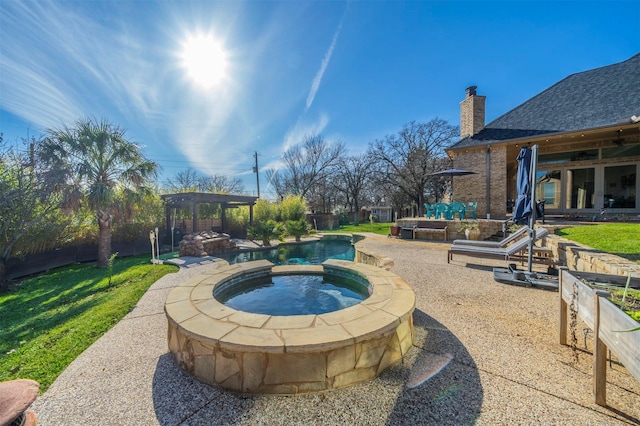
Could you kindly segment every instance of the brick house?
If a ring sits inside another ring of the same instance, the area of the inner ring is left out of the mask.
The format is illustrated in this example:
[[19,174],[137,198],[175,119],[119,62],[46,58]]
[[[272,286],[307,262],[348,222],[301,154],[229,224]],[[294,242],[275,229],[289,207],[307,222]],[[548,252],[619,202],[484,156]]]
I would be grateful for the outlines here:
[[485,125],[485,96],[476,95],[476,86],[468,87],[464,101],[460,102],[461,120],[460,127],[461,139],[446,150],[455,168],[475,171],[475,175],[455,177],[454,200],[465,202],[478,201],[477,213],[479,217],[505,218],[510,212],[511,201],[516,199],[516,158],[522,146],[537,144],[539,148],[536,198],[545,200],[546,214],[591,216],[606,209],[608,213],[636,216],[640,214],[640,189],[638,173],[640,166],[640,53],[625,61],[571,75],[562,80],[491,122]]

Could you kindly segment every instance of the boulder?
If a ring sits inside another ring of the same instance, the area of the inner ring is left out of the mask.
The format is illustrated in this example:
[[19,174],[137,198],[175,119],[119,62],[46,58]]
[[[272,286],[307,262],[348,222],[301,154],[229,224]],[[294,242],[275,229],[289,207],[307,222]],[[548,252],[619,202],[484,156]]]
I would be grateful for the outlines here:
[[222,234],[211,231],[204,231],[196,234],[189,234],[185,235],[179,245],[179,253],[180,257],[184,257],[188,256],[195,257],[202,257],[225,252],[236,249],[236,245],[230,238],[229,234]]
[[0,383],[0,426],[8,425],[21,416],[27,411],[25,415],[26,420],[24,424],[35,424],[35,414],[27,410],[37,397],[39,389],[39,382],[26,379],[19,379]]

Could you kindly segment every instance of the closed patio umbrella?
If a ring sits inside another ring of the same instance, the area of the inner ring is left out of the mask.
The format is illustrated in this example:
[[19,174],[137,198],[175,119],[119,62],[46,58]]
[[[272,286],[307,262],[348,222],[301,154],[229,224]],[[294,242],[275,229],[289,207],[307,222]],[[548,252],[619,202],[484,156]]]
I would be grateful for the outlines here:
[[552,289],[559,289],[558,278],[553,276],[532,271],[534,242],[536,233],[533,229],[538,216],[544,217],[538,210],[538,206],[535,200],[538,146],[534,144],[532,148],[522,148],[518,156],[517,185],[518,198],[517,198],[512,219],[519,224],[526,224],[529,236],[528,243],[528,267],[526,272],[518,271],[514,264],[506,268],[494,267],[494,279],[500,282],[520,285],[535,286]]
[[517,175],[517,197],[512,217],[514,222],[517,224],[526,224],[532,212],[532,199],[530,178],[532,150],[528,147],[523,147],[517,157],[518,164]]
[[528,250],[528,272],[532,271],[532,262],[534,238],[534,225],[536,220],[535,191],[535,179],[537,167],[537,145],[534,145],[532,150],[528,147],[522,148],[517,158],[518,163],[517,178],[517,188],[518,196],[514,210],[513,219],[516,224],[528,224],[530,239]]

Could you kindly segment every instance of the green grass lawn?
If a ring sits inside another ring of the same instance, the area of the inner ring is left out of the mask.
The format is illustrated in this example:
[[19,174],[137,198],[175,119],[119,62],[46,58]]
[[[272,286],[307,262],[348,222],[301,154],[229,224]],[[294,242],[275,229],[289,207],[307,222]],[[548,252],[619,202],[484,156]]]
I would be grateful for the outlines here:
[[611,253],[636,262],[640,263],[640,224],[622,223],[606,223],[608,224],[589,225],[566,228],[556,231],[556,234],[568,239],[588,246],[601,251]]
[[[556,234],[568,239],[588,246],[601,251],[611,253],[638,263],[640,263],[640,224],[622,223],[609,223],[607,224],[590,225],[567,228],[556,231]],[[640,321],[640,291],[629,289],[625,306],[625,311],[636,321]],[[624,290],[613,290],[611,300],[618,305],[620,305]]]
[[390,227],[393,223],[374,223],[367,222],[357,225],[345,225],[340,227],[339,231],[344,232],[352,233],[361,232],[369,232],[378,234],[386,236],[390,234]]
[[118,258],[114,261],[110,285],[108,269],[97,269],[93,264],[77,264],[57,269],[50,273],[23,281],[10,292],[0,294],[0,382],[24,377],[41,383],[40,391],[44,392],[56,378],[75,358],[113,326],[132,309],[149,287],[163,275],[178,271],[177,267],[169,265],[151,265],[148,256]]

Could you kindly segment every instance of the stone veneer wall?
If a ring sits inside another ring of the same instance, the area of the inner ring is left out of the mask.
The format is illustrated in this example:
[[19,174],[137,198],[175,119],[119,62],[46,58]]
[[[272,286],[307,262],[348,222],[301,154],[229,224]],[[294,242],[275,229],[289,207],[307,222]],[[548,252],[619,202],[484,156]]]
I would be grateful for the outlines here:
[[552,249],[554,258],[558,260],[559,264],[565,265],[571,270],[575,270],[585,272],[591,272],[615,275],[626,275],[630,274],[635,277],[640,277],[640,264],[628,260],[618,256],[591,248],[550,233],[545,239],[544,245]]
[[[481,234],[480,240],[487,239],[493,235],[495,235],[502,231],[503,221],[479,219],[477,221]],[[461,222],[458,219],[445,221],[448,223],[447,230],[447,240],[452,241],[458,239],[464,239],[466,238],[463,230],[458,230]],[[405,218],[397,220],[398,226],[403,227],[412,227],[417,226],[419,222],[423,221],[427,222],[434,219],[418,218]],[[442,240],[441,235],[435,235],[435,233],[433,238],[435,241]],[[444,220],[438,219],[439,222],[444,222]],[[370,263],[378,266],[381,264]],[[363,261],[363,263],[367,263],[367,261]]]
[[[412,348],[413,334],[412,314],[415,307],[415,296],[410,286],[401,278],[383,269],[345,261],[330,259],[322,265],[306,265],[272,266],[268,261],[257,261],[232,265],[215,269],[193,278],[173,289],[164,305],[168,321],[168,346],[180,366],[202,381],[240,392],[283,394],[297,394],[335,389],[371,379],[402,358]],[[216,286],[237,278],[271,273],[281,275],[300,273],[300,270],[317,273],[347,273],[366,278],[373,290],[372,294],[358,305],[337,311],[319,315],[273,316],[247,313],[226,307],[213,299],[213,290]]]

